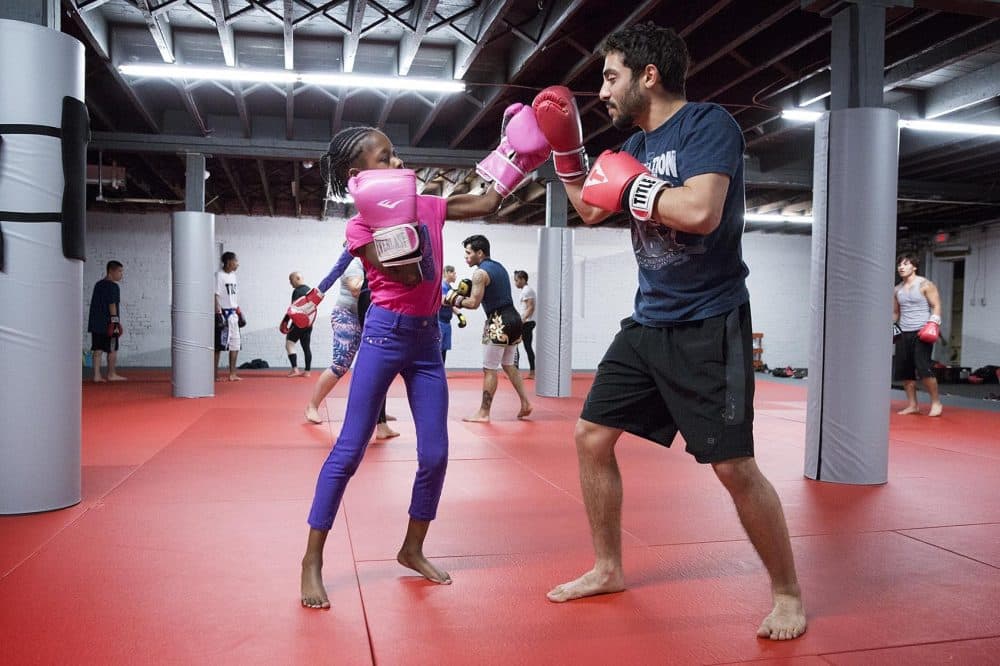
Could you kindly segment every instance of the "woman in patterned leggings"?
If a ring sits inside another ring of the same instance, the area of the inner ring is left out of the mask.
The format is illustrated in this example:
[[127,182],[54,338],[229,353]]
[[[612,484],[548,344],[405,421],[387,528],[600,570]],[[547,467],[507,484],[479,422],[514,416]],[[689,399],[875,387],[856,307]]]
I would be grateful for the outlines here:
[[[305,410],[305,418],[312,423],[323,423],[318,410],[321,403],[351,366],[360,345],[365,313],[370,303],[370,295],[361,262],[345,251],[330,273],[318,286],[319,291],[326,292],[339,277],[340,279],[339,291],[331,314],[332,340],[332,359],[330,367],[324,370],[316,384],[312,397]],[[375,432],[375,439],[386,439],[400,435],[387,425],[385,406],[383,402]]]

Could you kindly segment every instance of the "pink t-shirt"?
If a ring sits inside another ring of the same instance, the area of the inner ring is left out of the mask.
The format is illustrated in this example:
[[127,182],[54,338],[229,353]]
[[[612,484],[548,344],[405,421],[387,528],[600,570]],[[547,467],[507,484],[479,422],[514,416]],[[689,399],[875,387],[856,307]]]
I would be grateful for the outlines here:
[[[441,283],[443,271],[443,245],[442,232],[447,209],[447,199],[435,196],[417,195],[417,216],[420,222],[427,226],[434,258],[434,275],[426,277],[418,286],[410,287],[387,278],[362,257],[371,293],[372,303],[401,314],[423,317],[436,316],[441,306]],[[372,229],[357,214],[348,221],[346,232],[349,250],[356,254],[359,249],[373,240]]]

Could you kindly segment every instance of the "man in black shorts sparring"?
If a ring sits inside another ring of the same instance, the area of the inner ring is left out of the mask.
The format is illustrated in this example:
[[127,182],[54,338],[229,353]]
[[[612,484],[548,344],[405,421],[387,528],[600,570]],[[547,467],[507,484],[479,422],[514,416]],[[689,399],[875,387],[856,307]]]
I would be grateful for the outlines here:
[[641,128],[616,152],[604,152],[589,171],[573,93],[560,85],[546,88],[534,100],[538,123],[552,147],[556,173],[565,183],[568,197],[586,224],[596,224],[617,212],[628,212],[639,281],[633,316],[626,318],[600,364],[575,432],[581,483],[595,550],[594,569],[549,591],[548,598],[556,603],[625,589],[621,544],[622,483],[614,448],[623,430],[669,447],[679,431],[683,435],[688,453],[712,468],[731,496],[744,528],[770,575],[773,609],[757,629],[757,636],[777,640],[793,639],[805,631],[806,621],[785,519],[779,497],[754,460],[751,325],[746,266],[741,257],[744,204],[743,137],[739,126],[720,105],[687,102],[684,81],[689,59],[685,43],[675,32],[647,22],[610,35],[602,45],[604,80],[599,95],[617,129]]

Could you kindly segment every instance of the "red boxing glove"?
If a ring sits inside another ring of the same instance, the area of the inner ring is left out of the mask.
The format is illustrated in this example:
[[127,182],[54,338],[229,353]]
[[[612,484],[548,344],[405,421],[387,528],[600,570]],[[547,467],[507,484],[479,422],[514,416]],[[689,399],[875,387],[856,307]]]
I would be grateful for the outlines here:
[[316,318],[317,310],[317,306],[323,299],[323,293],[314,288],[310,292],[294,301],[287,310],[286,315],[297,328],[303,329],[311,327]]
[[937,342],[940,336],[940,324],[932,320],[926,323],[918,332],[917,336],[921,341],[929,344],[933,344]]
[[552,148],[553,161],[557,176],[564,182],[574,182],[585,176],[589,169],[589,161],[583,144],[582,131],[579,113],[573,94],[567,87],[558,85],[545,88],[535,98],[532,104],[539,128]]
[[109,337],[116,338],[120,337],[123,333],[123,329],[120,323],[119,315],[111,315],[107,330],[107,334]]
[[645,221],[651,219],[657,196],[662,189],[671,185],[650,175],[648,169],[628,153],[605,151],[597,159],[582,188],[582,197],[584,202],[610,212],[626,210],[638,220]]
[[285,314],[279,325],[279,331],[283,334],[287,335],[290,329],[291,320],[290,316],[287,314]]

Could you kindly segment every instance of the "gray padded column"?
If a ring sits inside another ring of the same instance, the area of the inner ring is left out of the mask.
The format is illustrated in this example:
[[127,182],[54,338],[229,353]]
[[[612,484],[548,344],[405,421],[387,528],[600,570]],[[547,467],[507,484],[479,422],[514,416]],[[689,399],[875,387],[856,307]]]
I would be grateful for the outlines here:
[[892,278],[895,248],[898,151],[898,113],[884,108],[856,108],[829,112],[816,123],[815,140],[811,294],[811,339],[806,438],[805,475],[812,479],[857,484],[879,484],[887,481],[890,365],[891,356]]
[[571,397],[572,363],[573,275],[573,233],[572,229],[546,227],[539,230],[539,254],[536,313],[536,395],[550,397]]
[[[79,183],[69,183],[64,175],[62,118],[66,96],[80,103],[84,98],[84,47],[76,40],[55,30],[19,21],[0,19],[0,253],[0,378],[3,387],[0,402],[0,515],[62,509],[81,500],[81,333],[83,329],[82,246],[71,252],[64,242],[62,220],[69,217],[63,201],[67,186],[82,186],[84,173],[77,174]],[[76,210],[73,217],[82,225],[82,211]],[[44,85],[39,85],[38,72],[44,72]]]
[[172,337],[171,342],[173,397],[214,397],[214,266],[214,214],[187,211],[174,213],[172,221]]

